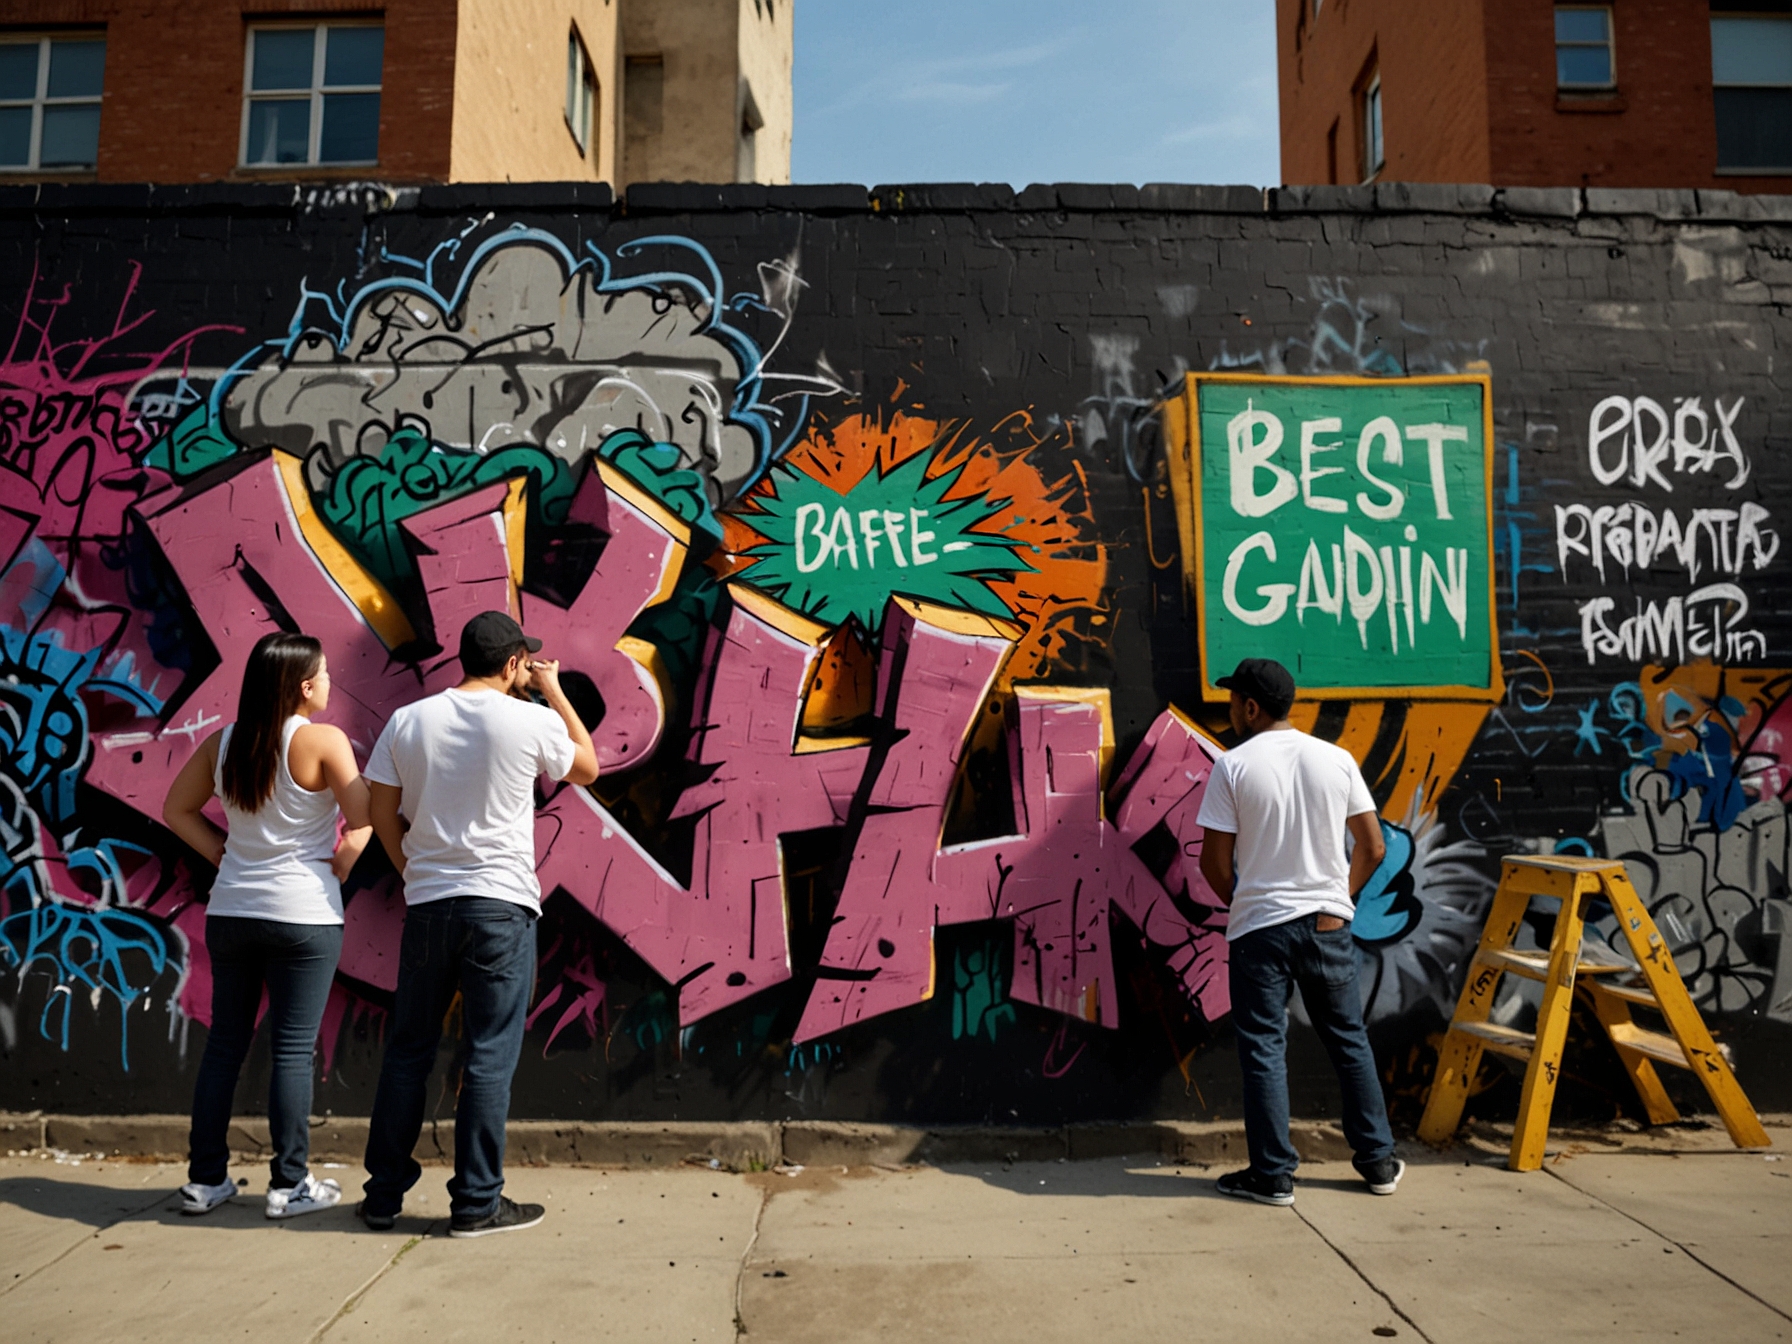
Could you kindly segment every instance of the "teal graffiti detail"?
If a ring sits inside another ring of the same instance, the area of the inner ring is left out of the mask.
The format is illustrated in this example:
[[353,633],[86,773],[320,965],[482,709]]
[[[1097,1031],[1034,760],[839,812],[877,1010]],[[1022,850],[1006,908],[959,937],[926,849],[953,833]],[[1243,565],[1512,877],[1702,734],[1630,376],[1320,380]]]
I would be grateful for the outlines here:
[[167,472],[180,481],[196,476],[243,451],[242,446],[224,432],[209,405],[201,404],[192,409],[152,446],[144,461],[146,466]]
[[687,565],[681,572],[673,591],[666,601],[647,608],[631,624],[627,633],[655,645],[667,676],[681,702],[688,705],[704,653],[706,633],[713,623],[725,589],[710,571],[699,565]]
[[677,1031],[676,1012],[671,998],[665,990],[655,988],[629,1007],[621,1016],[617,1030],[631,1041],[638,1051],[645,1052],[657,1048],[673,1037]]
[[316,503],[327,525],[376,577],[389,587],[403,589],[414,582],[416,571],[399,526],[405,519],[486,486],[527,475],[533,485],[532,501],[549,526],[564,522],[574,489],[571,470],[563,460],[533,445],[513,445],[484,454],[435,445],[420,431],[407,425],[394,432],[378,455],[357,455],[334,472],[327,491]]
[[714,543],[722,540],[722,528],[714,513],[705,491],[703,477],[684,465],[684,455],[676,445],[655,442],[639,430],[624,429],[607,436],[597,450],[599,457],[615,466],[696,531],[706,534]]
[[990,940],[978,948],[955,950],[953,972],[952,1037],[957,1040],[984,1035],[991,1041],[997,1040],[1000,1029],[1016,1022],[1015,1008],[1008,1002],[1001,944]]
[[930,478],[926,474],[930,455],[918,452],[886,473],[871,471],[843,496],[827,485],[780,463],[768,475],[775,492],[751,497],[761,511],[742,518],[769,540],[747,552],[759,562],[744,573],[748,582],[823,623],[833,625],[855,616],[866,629],[877,629],[890,596],[902,594],[1004,620],[1013,612],[987,585],[1034,569],[1018,553],[1024,543],[978,529],[1011,504],[1006,498],[946,498],[962,473],[962,465]]

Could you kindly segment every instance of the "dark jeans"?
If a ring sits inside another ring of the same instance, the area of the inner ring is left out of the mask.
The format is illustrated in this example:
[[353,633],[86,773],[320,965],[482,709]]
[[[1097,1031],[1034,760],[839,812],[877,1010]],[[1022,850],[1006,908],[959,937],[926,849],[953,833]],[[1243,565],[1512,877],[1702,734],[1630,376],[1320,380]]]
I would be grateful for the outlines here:
[[229,1150],[227,1135],[238,1078],[255,1033],[257,1016],[265,988],[272,1058],[268,1114],[273,1151],[270,1185],[278,1189],[293,1188],[307,1173],[314,1056],[319,1030],[343,943],[342,925],[305,925],[250,918],[219,916],[205,919],[205,937],[212,973],[212,1022],[196,1080],[190,1136],[189,1181],[215,1186],[226,1181]]
[[395,1007],[370,1122],[365,1207],[368,1213],[395,1214],[422,1172],[413,1155],[424,1117],[428,1079],[437,1054],[445,1016],[457,992],[461,995],[464,1042],[455,1125],[455,1174],[449,1185],[452,1213],[481,1216],[496,1208],[503,1186],[503,1162],[511,1082],[519,1058],[536,963],[536,916],[517,904],[488,898],[456,897],[410,907],[405,918]]
[[1229,943],[1229,976],[1233,1019],[1242,1073],[1247,1140],[1252,1168],[1270,1176],[1292,1175],[1300,1161],[1288,1134],[1289,1110],[1286,1063],[1287,1009],[1293,987],[1298,984],[1308,1016],[1330,1057],[1342,1090],[1343,1128],[1359,1169],[1393,1155],[1394,1145],[1380,1083],[1362,1019],[1357,956],[1349,925],[1330,932],[1316,931],[1316,916],[1311,915],[1249,933]]

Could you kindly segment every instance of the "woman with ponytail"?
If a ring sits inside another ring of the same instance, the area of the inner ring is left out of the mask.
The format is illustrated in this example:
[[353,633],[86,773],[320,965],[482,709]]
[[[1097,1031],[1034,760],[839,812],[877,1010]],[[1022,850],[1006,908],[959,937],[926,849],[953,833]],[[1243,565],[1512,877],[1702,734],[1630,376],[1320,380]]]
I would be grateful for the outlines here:
[[[342,945],[344,917],[341,885],[371,837],[368,794],[347,736],[337,727],[310,722],[329,703],[330,678],[321,643],[308,635],[277,633],[259,639],[246,662],[236,722],[206,737],[170,787],[163,813],[169,828],[218,870],[207,912],[205,937],[212,970],[212,1021],[195,1088],[187,1185],[181,1189],[184,1214],[205,1214],[233,1196],[227,1135],[233,1097],[265,990],[272,1053],[268,1122],[274,1151],[266,1208],[268,1218],[290,1217],[330,1207],[341,1199],[337,1181],[314,1179],[307,1167],[314,1050]],[[201,813],[215,794],[228,826],[223,831]]]

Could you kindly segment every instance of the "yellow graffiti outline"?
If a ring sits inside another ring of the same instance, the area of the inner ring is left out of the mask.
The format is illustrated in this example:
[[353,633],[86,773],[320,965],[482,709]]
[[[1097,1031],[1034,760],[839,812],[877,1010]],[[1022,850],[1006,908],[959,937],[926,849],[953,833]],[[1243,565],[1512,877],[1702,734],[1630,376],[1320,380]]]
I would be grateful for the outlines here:
[[824,654],[835,630],[780,602],[744,581],[734,581],[726,586],[734,602],[777,632],[808,648],[803,681],[804,690],[795,717],[796,729],[791,748],[792,754],[799,756],[870,745],[870,736],[824,735],[809,732],[802,729],[803,718],[812,690],[815,665]]
[[275,449],[272,456],[287,496],[288,505],[302,538],[328,576],[358,610],[389,651],[415,640],[415,631],[393,596],[337,539],[314,508],[305,478],[302,459]]

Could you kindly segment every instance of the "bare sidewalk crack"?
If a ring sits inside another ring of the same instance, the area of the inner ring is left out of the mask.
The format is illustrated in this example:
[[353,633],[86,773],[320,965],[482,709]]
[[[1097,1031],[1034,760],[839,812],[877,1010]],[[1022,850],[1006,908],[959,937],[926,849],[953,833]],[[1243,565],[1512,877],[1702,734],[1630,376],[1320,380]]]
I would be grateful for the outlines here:
[[366,1280],[349,1294],[337,1311],[307,1339],[307,1344],[319,1344],[333,1327],[348,1314],[383,1277],[396,1267],[400,1260],[425,1239],[421,1236],[412,1236],[382,1265]]
[[1792,1315],[1759,1295],[1703,1258],[1690,1246],[1671,1237],[1625,1209],[1605,1199],[1595,1192],[1570,1181],[1551,1167],[1545,1166],[1545,1172],[1571,1190],[1608,1208],[1672,1246],[1713,1275],[1782,1318],[1792,1322]]
[[60,1263],[86,1242],[97,1239],[104,1233],[121,1224],[132,1220],[164,1204],[168,1200],[170,1192],[161,1189],[148,1203],[130,1209],[111,1221],[95,1226],[92,1232],[77,1239],[52,1259],[0,1288],[0,1296],[9,1293]]
[[734,1325],[737,1344],[748,1332],[743,1313],[744,1284],[749,1261],[758,1238],[766,1211],[772,1198],[772,1190],[764,1189],[761,1194],[749,1240],[743,1250],[737,1272],[734,1296]]
[[1320,1239],[1365,1285],[1385,1302],[1390,1310],[1411,1328],[1417,1336],[1427,1344],[1436,1344],[1431,1338],[1394,1300],[1391,1295],[1374,1282],[1360,1266],[1296,1206],[1293,1211]]

